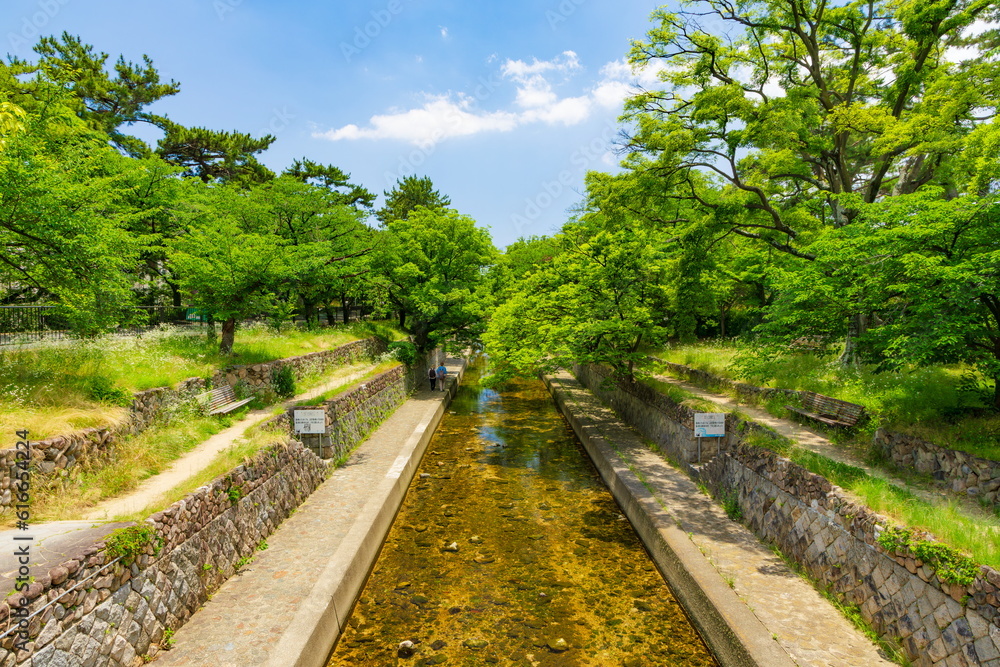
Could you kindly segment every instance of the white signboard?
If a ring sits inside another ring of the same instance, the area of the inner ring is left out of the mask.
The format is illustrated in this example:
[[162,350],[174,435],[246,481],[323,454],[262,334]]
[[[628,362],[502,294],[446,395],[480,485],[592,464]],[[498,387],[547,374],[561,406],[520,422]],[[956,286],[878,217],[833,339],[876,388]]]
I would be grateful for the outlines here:
[[326,417],[325,410],[319,409],[315,410],[296,410],[293,412],[294,416],[294,432],[298,434],[326,434]]
[[725,413],[694,413],[694,433],[695,437],[721,437],[725,435]]

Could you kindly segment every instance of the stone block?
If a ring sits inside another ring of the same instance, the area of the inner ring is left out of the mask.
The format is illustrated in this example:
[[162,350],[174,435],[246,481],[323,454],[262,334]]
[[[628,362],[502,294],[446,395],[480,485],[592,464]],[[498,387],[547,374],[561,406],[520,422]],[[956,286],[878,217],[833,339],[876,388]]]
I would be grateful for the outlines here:
[[977,655],[980,661],[986,661],[1000,659],[1000,649],[988,636],[979,639],[974,642]]

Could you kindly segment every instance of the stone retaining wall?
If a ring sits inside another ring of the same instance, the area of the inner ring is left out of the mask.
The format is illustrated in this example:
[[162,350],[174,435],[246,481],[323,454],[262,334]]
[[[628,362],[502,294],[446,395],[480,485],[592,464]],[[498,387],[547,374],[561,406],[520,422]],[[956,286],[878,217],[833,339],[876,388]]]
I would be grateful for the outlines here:
[[983,498],[995,505],[1000,504],[1000,462],[983,459],[961,451],[944,448],[915,436],[879,429],[874,436],[875,447],[894,465],[903,470],[915,470],[948,484],[953,492]]
[[[768,450],[733,442],[722,453],[701,467],[687,466],[688,471],[711,488],[716,496],[736,501],[748,526],[763,540],[777,544],[786,555],[802,565],[813,578],[831,587],[843,600],[859,606],[862,616],[884,637],[901,639],[904,650],[916,666],[988,665],[1000,667],[1000,572],[984,565],[972,585],[960,586],[940,580],[931,565],[906,552],[888,552],[875,540],[891,523],[885,518],[851,500],[839,487]],[[690,428],[684,407],[659,394],[658,400],[620,389],[610,394],[607,389],[595,393],[613,396],[615,411],[645,435],[661,421],[667,426],[657,441],[666,452],[685,451]],[[746,433],[752,426],[731,414],[727,415],[727,432]],[[584,384],[594,383],[598,373],[582,371]],[[664,408],[659,419],[648,416],[651,409]],[[681,437],[681,444],[669,442],[672,437]],[[639,415],[638,422],[630,421],[630,415]]]
[[[151,425],[165,405],[185,401],[208,388],[210,382],[203,378],[189,378],[172,387],[155,388],[136,393],[128,409],[128,418],[120,424],[103,428],[90,428],[38,441],[31,441],[32,455],[36,475],[42,479],[73,468],[78,462],[98,461],[106,457],[123,438],[142,432]],[[260,393],[271,389],[273,372],[286,365],[292,366],[297,380],[311,373],[320,373],[332,367],[353,363],[363,358],[376,356],[386,351],[385,343],[375,337],[344,344],[337,348],[265,363],[246,366],[234,366],[215,373],[210,384],[216,387],[228,384],[234,387],[242,381],[251,392]],[[16,474],[16,449],[0,449],[0,510],[11,505],[11,477]]]
[[423,386],[417,378],[432,364],[439,364],[444,354],[439,350],[434,350],[419,357],[416,363],[409,367],[401,365],[379,374],[359,384],[345,393],[318,406],[294,407],[270,422],[281,424],[290,430],[294,419],[293,415],[296,409],[316,410],[323,409],[326,413],[326,436],[303,436],[303,440],[325,458],[337,459],[365,440],[372,431],[401,405],[412,392]]
[[[693,435],[695,410],[677,403],[646,385],[610,380],[611,370],[600,365],[574,366],[573,371],[580,382],[614,409],[621,418],[635,428],[645,437],[652,441],[674,461],[686,465],[699,462],[699,443]],[[700,447],[700,459],[705,461],[735,445],[750,431],[759,431],[769,436],[775,436],[772,432],[753,423],[741,420],[730,414],[726,414],[726,436],[722,438],[703,438]]]
[[799,399],[800,391],[776,388],[762,387],[718,376],[709,372],[684,365],[666,361],[654,356],[648,357],[657,363],[662,365],[673,373],[681,376],[700,386],[718,387],[724,389],[734,391],[737,395],[754,400],[768,399],[774,397]]
[[875,539],[888,526],[887,519],[854,502],[836,485],[767,450],[740,445],[709,463],[701,472],[701,478],[717,494],[734,494],[747,524],[761,539],[777,544],[786,555],[802,565],[811,576],[828,586],[844,600],[858,606],[862,615],[882,637],[901,639],[904,650],[915,666],[1000,665],[1000,572],[983,565],[971,586],[961,586],[940,580],[932,567],[906,552],[887,552]]
[[[936,480],[944,483],[954,492],[984,498],[995,505],[1000,505],[1000,462],[983,459],[959,450],[954,450],[939,446],[915,436],[878,428],[873,439],[874,447],[883,454],[884,458],[903,471],[915,471],[931,476]],[[760,387],[720,377],[708,372],[650,357],[674,373],[688,379],[701,386],[716,386],[732,390],[744,398],[757,399],[778,396],[797,397],[801,391]]]
[[143,656],[155,652],[167,628],[175,629],[182,625],[228,577],[232,576],[241,559],[250,558],[268,535],[324,480],[328,465],[293,440],[263,449],[248,462],[148,519],[164,543],[156,555],[152,545],[130,565],[109,560],[102,541],[50,570],[48,575],[32,583],[23,595],[15,594],[0,603],[0,632],[15,626],[21,608],[32,614],[27,624],[30,641],[25,651],[14,651],[15,635],[0,638],[0,667],[19,665],[97,665],[128,666],[144,664]]
[[303,355],[259,364],[231,366],[215,373],[212,378],[212,386],[217,387],[227,384],[234,387],[242,383],[253,393],[259,393],[273,389],[273,376],[282,367],[291,366],[296,380],[300,380],[307,375],[321,373],[331,367],[347,365],[366,357],[375,357],[386,352],[386,344],[380,339],[374,337],[351,342],[331,350],[324,350]]

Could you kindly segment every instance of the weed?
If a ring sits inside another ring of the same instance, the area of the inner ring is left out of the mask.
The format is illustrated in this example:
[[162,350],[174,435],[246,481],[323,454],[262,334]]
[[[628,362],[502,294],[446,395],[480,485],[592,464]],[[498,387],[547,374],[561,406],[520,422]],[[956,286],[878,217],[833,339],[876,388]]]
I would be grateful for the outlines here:
[[108,534],[105,538],[105,551],[109,558],[113,559],[120,558],[127,564],[133,562],[137,556],[145,552],[147,546],[153,545],[154,553],[158,554],[163,541],[153,525],[147,524],[138,524],[117,529]]
[[234,567],[234,571],[238,572],[253,562],[254,558],[253,556],[247,556],[241,558],[235,562]]
[[242,487],[238,485],[233,485],[230,481],[230,486],[226,490],[226,495],[230,502],[235,505],[244,495]]
[[736,522],[742,521],[743,517],[743,511],[740,505],[737,491],[733,489],[728,489],[722,493],[719,499],[729,519]]
[[266,540],[262,540],[257,546],[256,549],[259,551],[263,551],[267,549],[269,545],[268,544]]
[[880,546],[890,553],[912,553],[915,558],[923,561],[931,566],[942,581],[967,586],[972,583],[979,572],[977,565],[969,558],[948,545],[918,538],[910,528],[890,527],[881,532],[877,540]]

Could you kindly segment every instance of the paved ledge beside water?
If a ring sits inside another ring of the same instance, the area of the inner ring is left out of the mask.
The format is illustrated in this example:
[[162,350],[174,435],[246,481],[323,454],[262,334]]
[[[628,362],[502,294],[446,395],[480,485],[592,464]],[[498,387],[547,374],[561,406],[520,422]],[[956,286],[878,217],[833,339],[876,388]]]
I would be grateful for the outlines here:
[[810,585],[767,548],[745,527],[730,520],[716,503],[699,491],[694,482],[646,447],[640,436],[616,418],[615,413],[564,371],[545,378],[547,386],[591,456],[600,473],[710,647],[723,665],[847,667],[892,665],[868,639]]
[[448,358],[449,383],[446,392],[418,391],[389,417],[351,456],[347,463],[334,472],[267,541],[268,549],[259,552],[247,568],[227,581],[192,619],[176,632],[174,649],[160,653],[154,664],[162,666],[189,666],[248,667],[252,666],[295,667],[323,666],[378,553],[427,445],[456,389],[465,367],[464,359]]

